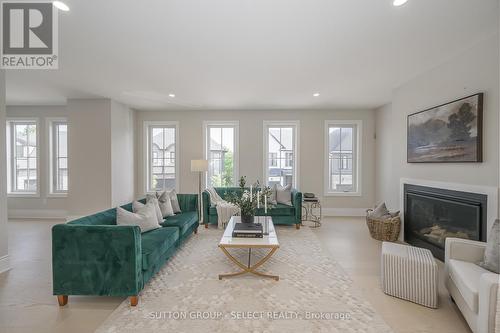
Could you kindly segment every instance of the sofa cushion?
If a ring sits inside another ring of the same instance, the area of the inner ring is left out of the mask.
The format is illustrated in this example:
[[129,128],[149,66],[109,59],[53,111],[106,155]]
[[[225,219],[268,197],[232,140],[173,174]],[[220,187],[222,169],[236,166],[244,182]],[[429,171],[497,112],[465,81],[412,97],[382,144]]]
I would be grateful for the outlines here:
[[117,218],[116,216],[116,224],[119,225],[130,226],[130,225],[134,226],[135,225],[140,227],[142,233],[158,228],[160,228],[154,206],[151,202],[139,208],[136,213],[128,211],[118,206],[116,209]]
[[295,207],[291,206],[285,204],[279,203],[272,207],[274,208],[268,209],[268,215],[271,216],[293,216],[295,213]]
[[[272,208],[268,208],[268,216],[294,216],[295,214],[295,208],[292,206],[287,205],[283,204],[277,204]],[[209,210],[209,214],[212,215],[217,215],[217,212],[216,207],[210,207]],[[259,216],[263,216],[264,214],[264,210],[265,209],[261,208],[257,211],[256,215]]]
[[476,264],[459,260],[451,259],[449,261],[449,271],[450,277],[455,284],[468,306],[474,313],[478,313],[478,298],[479,300],[478,292],[481,275],[489,272]]
[[198,213],[195,211],[188,211],[171,216],[167,217],[161,225],[165,227],[177,227],[179,230],[181,236],[185,234],[190,227],[198,221]]
[[141,235],[142,253],[142,269],[146,270],[160,259],[162,255],[168,251],[171,247],[175,246],[177,241],[180,237],[178,228],[170,227],[163,227],[147,232],[146,232]]

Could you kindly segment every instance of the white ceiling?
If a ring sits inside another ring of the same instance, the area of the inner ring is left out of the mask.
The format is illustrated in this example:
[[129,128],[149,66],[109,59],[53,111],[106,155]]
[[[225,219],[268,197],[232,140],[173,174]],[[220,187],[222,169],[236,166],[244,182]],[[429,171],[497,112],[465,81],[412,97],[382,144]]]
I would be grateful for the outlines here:
[[[59,15],[60,53],[59,70],[12,70],[7,73],[7,104],[64,104],[67,98],[108,97],[140,109],[218,109],[353,108],[376,107],[389,102],[392,90],[417,75],[443,62],[482,39],[498,31],[498,0],[411,0],[403,7],[393,7],[391,0],[127,0],[66,0],[72,11]],[[313,92],[321,92],[321,97],[313,98]],[[169,98],[168,93],[176,93],[176,99]]]

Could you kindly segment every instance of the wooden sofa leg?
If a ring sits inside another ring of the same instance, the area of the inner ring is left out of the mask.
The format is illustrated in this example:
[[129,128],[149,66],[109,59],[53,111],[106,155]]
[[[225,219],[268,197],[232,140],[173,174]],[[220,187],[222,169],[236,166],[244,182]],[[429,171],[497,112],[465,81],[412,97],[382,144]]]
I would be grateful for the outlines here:
[[197,234],[198,232],[198,228],[195,228],[194,230],[194,234]]
[[205,225],[205,228],[208,228],[208,223],[203,224]]
[[300,224],[295,224],[297,230],[301,229],[300,228]]
[[139,299],[139,297],[137,296],[131,296],[130,299],[130,305],[135,307],[136,306],[137,306]]
[[58,295],[57,297],[59,305],[60,306],[65,306],[68,302],[68,296],[66,295]]

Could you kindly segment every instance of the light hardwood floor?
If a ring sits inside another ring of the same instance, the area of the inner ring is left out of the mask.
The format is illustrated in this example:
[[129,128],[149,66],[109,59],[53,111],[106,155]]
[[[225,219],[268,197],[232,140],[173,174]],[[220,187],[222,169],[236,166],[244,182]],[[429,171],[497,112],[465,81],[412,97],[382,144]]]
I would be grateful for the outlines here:
[[[36,220],[26,221],[9,221],[9,245],[12,270],[0,275],[0,333],[57,333],[61,332],[82,333],[93,332],[124,299],[117,297],[70,297],[68,306],[60,308],[51,292],[51,226],[59,222],[40,221]],[[395,333],[429,333],[433,332],[448,333],[466,333],[470,331],[457,309],[451,302],[442,283],[440,287],[440,307],[436,310],[429,309],[407,302],[387,296],[381,292],[379,285],[379,258],[381,243],[371,239],[368,234],[362,218],[327,218],[321,228],[314,230],[324,247],[332,256],[351,276],[356,286],[393,329]],[[300,238],[300,230],[296,231]]]

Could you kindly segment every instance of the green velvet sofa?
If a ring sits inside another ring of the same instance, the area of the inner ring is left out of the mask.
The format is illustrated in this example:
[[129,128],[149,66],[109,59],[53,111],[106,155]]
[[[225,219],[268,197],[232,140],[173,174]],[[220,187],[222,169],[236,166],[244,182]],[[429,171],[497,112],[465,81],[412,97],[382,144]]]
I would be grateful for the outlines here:
[[[88,216],[63,224],[55,225],[52,229],[52,257],[53,279],[53,294],[57,296],[60,306],[67,305],[68,295],[89,295],[130,296],[131,305],[135,306],[138,301],[138,295],[145,285],[162,267],[188,236],[192,233],[196,233],[199,225],[197,206],[198,195],[192,194],[178,194],[178,200],[182,212],[165,219],[161,228],[149,231],[141,234],[139,226],[116,226],[116,208],[111,209]],[[127,211],[132,211],[132,203],[122,206]],[[145,199],[139,201],[144,203]]]
[[[267,216],[272,216],[273,223],[277,225],[295,225],[298,230],[301,224],[302,200],[302,193],[294,189],[293,189],[291,194],[292,198],[291,199],[293,206],[290,206],[282,204],[278,204],[272,208],[268,208]],[[218,218],[216,207],[211,205],[210,198],[210,194],[205,190],[202,195],[203,222],[207,228],[209,224],[217,224]],[[239,187],[221,187],[219,188],[215,188],[216,192],[224,199],[229,195],[233,194],[242,195],[243,190]],[[264,216],[264,210],[263,205],[256,211],[256,216]],[[249,190],[247,187],[245,190]]]

